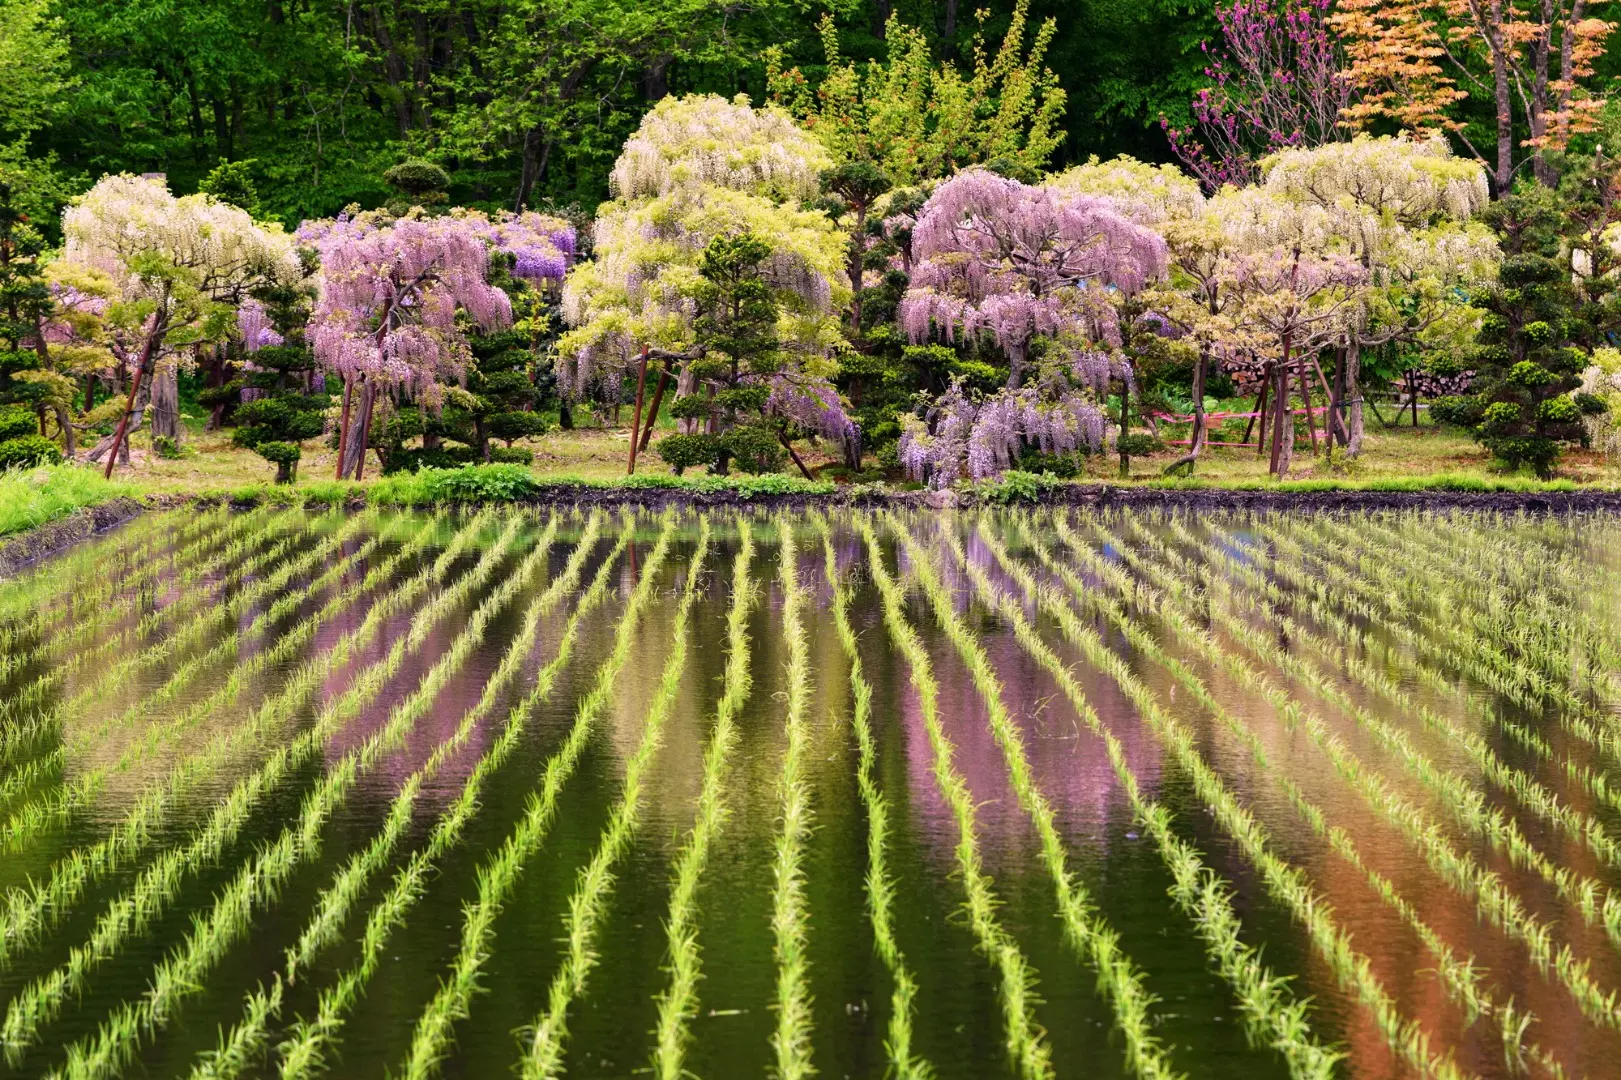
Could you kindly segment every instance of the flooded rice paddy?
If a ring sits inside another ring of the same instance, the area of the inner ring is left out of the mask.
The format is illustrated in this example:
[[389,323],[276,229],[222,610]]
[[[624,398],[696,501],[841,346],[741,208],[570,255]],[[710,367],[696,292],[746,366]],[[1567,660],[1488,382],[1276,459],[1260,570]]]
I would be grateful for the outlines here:
[[346,1077],[1473,1077],[1621,1075],[1621,575],[1621,524],[1610,519],[1444,515],[904,514],[488,511],[476,514],[317,513],[271,509],[151,514],[0,586],[0,1077]]

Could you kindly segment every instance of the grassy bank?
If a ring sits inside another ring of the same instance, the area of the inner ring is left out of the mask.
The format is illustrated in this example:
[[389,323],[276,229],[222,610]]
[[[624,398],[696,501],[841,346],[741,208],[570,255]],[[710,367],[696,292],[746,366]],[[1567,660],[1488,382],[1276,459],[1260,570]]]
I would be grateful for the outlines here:
[[140,485],[121,480],[107,482],[98,471],[70,465],[62,465],[0,472],[0,536],[9,536],[65,517],[82,508],[97,505],[122,496],[137,496],[143,493]]

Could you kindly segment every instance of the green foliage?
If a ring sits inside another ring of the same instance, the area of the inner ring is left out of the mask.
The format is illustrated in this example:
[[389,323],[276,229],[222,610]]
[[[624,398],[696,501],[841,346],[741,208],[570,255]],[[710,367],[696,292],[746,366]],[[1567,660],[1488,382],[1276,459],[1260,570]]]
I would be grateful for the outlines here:
[[425,468],[407,477],[390,478],[373,487],[373,497],[382,503],[395,502],[414,505],[448,502],[511,502],[529,497],[541,490],[541,483],[526,467],[509,464],[471,465],[457,469]]
[[1443,403],[1438,415],[1444,422],[1473,422],[1476,437],[1506,468],[1529,467],[1544,479],[1551,474],[1563,444],[1585,438],[1581,410],[1569,397],[1588,363],[1579,340],[1601,329],[1603,305],[1594,282],[1580,286],[1569,271],[1569,246],[1581,241],[1575,195],[1567,187],[1557,191],[1527,184],[1488,208],[1483,216],[1498,233],[1505,255],[1497,283],[1478,291],[1472,301],[1483,312],[1472,364],[1478,371],[1473,396]]
[[31,469],[0,472],[0,536],[13,534],[63,517],[81,508],[137,494],[137,489],[126,483],[104,480],[99,471],[68,465],[55,465]]
[[656,452],[672,469],[679,478],[686,469],[698,466],[712,466],[718,460],[721,448],[717,437],[705,434],[676,434],[663,437],[655,445]]
[[1049,493],[1064,486],[1063,481],[1045,473],[1034,473],[1010,468],[995,481],[983,483],[974,488],[975,493],[986,502],[998,505],[1011,505],[1021,503],[1039,503]]
[[252,175],[255,161],[232,161],[222,160],[199,183],[198,190],[239,208],[257,217],[260,212],[260,200]]
[[0,470],[59,464],[63,458],[60,448],[51,440],[36,433],[0,442]]
[[186,456],[186,451],[176,439],[163,435],[158,435],[153,440],[153,452],[157,457],[167,460],[178,460]]
[[0,442],[38,434],[38,422],[34,414],[25,409],[14,407],[0,408]]

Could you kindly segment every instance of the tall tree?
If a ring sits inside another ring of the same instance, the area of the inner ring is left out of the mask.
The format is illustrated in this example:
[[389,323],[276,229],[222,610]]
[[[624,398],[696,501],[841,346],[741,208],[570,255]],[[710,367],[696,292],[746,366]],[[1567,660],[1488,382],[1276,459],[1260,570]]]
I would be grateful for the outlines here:
[[[594,260],[573,270],[563,290],[563,311],[572,328],[557,344],[559,380],[565,392],[579,401],[595,396],[618,402],[627,374],[644,351],[662,366],[659,384],[674,380],[679,402],[735,388],[733,373],[712,371],[710,352],[720,352],[714,313],[722,281],[728,289],[765,289],[752,312],[768,301],[774,314],[772,341],[773,370],[751,372],[752,381],[768,389],[763,405],[773,416],[842,441],[856,437],[829,379],[838,370],[834,352],[846,344],[838,326],[848,296],[843,239],[824,212],[801,207],[817,194],[819,174],[830,164],[820,145],[778,108],[754,109],[743,100],[729,101],[712,95],[664,99],[648,114],[617,160],[612,176],[616,198],[598,209]],[[697,428],[700,409],[689,400],[685,427]],[[761,244],[771,253],[762,259],[751,258]]]
[[175,199],[160,180],[109,175],[64,215],[64,260],[104,272],[113,278],[119,293],[105,313],[110,350],[131,379],[122,418],[114,435],[93,448],[91,461],[106,453],[109,476],[133,421],[136,427],[149,399],[154,406],[153,437],[179,437],[177,373],[188,346],[220,340],[232,332],[236,308],[255,287],[300,279],[304,274],[290,238],[275,227],[258,224],[244,211],[200,194]]
[[[1384,117],[1412,130],[1452,132],[1489,170],[1498,196],[1511,190],[1516,173],[1528,163],[1537,180],[1550,185],[1558,178],[1550,153],[1565,148],[1572,136],[1596,130],[1605,96],[1582,83],[1593,75],[1614,25],[1592,15],[1590,0],[1346,0],[1334,21],[1352,59],[1347,78],[1367,93],[1359,108],[1347,111],[1347,118],[1359,124]],[[1456,117],[1454,106],[1470,94],[1490,104],[1489,143]]]

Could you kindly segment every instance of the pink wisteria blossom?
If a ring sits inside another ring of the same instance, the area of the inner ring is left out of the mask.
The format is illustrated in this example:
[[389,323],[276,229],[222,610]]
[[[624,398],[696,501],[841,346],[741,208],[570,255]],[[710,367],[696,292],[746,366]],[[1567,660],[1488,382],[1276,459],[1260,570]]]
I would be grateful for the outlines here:
[[1128,219],[1108,197],[1070,193],[1045,186],[1030,186],[983,169],[968,169],[939,187],[920,211],[914,231],[912,283],[898,309],[902,327],[914,343],[928,338],[991,337],[1011,363],[1010,388],[1021,383],[1031,340],[1036,336],[1072,333],[1117,345],[1118,331],[1106,290],[1134,293],[1167,273],[1167,245],[1155,232]]

